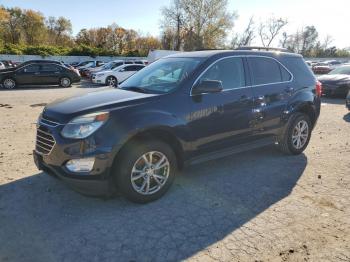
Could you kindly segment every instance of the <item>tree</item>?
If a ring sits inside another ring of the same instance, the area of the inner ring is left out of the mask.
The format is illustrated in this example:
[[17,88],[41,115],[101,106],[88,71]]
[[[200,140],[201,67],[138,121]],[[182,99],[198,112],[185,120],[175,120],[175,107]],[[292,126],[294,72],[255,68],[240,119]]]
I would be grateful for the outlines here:
[[7,8],[6,11],[8,12],[9,16],[8,21],[5,26],[5,42],[9,42],[13,44],[17,44],[20,43],[21,37],[21,33],[22,25],[21,27],[22,15],[22,11],[20,8],[14,7],[16,8]]
[[258,29],[258,33],[260,37],[261,42],[264,47],[270,47],[270,46],[274,40],[279,34],[284,27],[288,24],[288,20],[281,18],[272,17],[265,21],[266,22],[261,22]]
[[[183,39],[184,23],[185,25],[184,16],[184,9],[183,11],[181,0],[174,0],[170,7],[163,7],[161,11],[163,18],[162,24],[163,34],[166,39],[168,37],[169,49],[180,50]],[[172,43],[170,46],[170,41]]]
[[21,22],[23,30],[23,33],[25,37],[27,43],[31,45],[41,43],[42,43],[43,38],[47,35],[45,35],[46,31],[45,32],[44,16],[39,12],[38,12],[31,10],[25,10],[22,14],[21,18]]
[[[163,40],[167,40],[168,46],[174,46],[174,49],[179,49],[179,44],[181,41],[182,48],[187,51],[192,50],[218,48],[223,46],[228,32],[233,26],[233,22],[236,17],[236,13],[227,11],[227,0],[174,0],[171,6],[167,8],[163,8],[163,18],[162,22],[163,34]],[[175,40],[173,44],[169,43],[171,40]]]
[[247,26],[245,29],[242,34],[235,34],[231,42],[231,46],[233,49],[242,46],[249,46],[255,37],[254,19],[253,16],[249,19],[249,21]]

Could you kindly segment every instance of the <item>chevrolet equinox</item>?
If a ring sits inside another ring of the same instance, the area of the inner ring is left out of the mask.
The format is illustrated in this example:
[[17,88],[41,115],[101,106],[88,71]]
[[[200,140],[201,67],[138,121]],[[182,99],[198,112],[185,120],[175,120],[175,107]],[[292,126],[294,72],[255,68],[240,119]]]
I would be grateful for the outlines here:
[[140,203],[146,203],[160,198],[169,188],[173,182],[178,169],[188,164],[193,164],[268,145],[275,144],[285,154],[296,155],[302,153],[308,145],[312,131],[320,114],[321,85],[316,79],[300,55],[276,50],[247,49],[227,51],[201,51],[180,53],[160,59],[146,67],[128,79],[118,87],[89,93],[54,102],[45,107],[37,122],[37,132],[34,159],[38,168],[65,181],[74,189],[84,194],[105,196],[110,195],[117,189],[129,200]]

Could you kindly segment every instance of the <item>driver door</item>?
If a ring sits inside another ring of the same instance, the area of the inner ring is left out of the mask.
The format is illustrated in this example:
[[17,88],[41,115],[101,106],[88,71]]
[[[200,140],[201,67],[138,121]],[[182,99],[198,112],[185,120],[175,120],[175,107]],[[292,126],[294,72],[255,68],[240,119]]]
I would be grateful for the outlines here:
[[191,96],[191,104],[192,109],[189,118],[189,125],[194,138],[194,148],[199,154],[203,154],[216,151],[242,143],[247,142],[252,134],[252,129],[251,125],[253,118],[253,96],[252,89],[246,81],[246,75],[243,57],[227,57],[211,65],[196,82],[204,80],[216,80],[222,82],[223,90],[217,93],[210,93],[194,95]]

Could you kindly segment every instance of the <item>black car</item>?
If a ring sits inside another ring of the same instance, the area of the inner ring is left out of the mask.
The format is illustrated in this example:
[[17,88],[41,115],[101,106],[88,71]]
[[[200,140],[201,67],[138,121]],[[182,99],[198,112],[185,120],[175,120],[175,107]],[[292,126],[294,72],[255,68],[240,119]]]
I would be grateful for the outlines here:
[[346,106],[350,111],[350,91],[349,91],[346,98]]
[[73,83],[80,81],[80,77],[75,71],[68,68],[59,62],[46,61],[36,60],[26,62],[15,68],[0,70],[0,82],[4,88],[8,89],[12,89],[20,85],[53,85],[57,84],[63,87],[69,87]]
[[350,89],[350,65],[345,65],[337,68],[333,70],[326,75],[320,76],[318,79],[322,84],[323,91],[322,91],[324,95],[333,96],[340,96],[345,97]]
[[284,153],[294,155],[302,153],[308,145],[312,131],[320,114],[321,86],[300,55],[283,52],[236,50],[232,51],[202,51],[181,53],[160,59],[136,73],[117,88],[103,90],[55,102],[46,106],[38,120],[34,159],[38,168],[63,179],[79,192],[90,195],[110,195],[117,188],[131,201],[143,203],[155,200],[162,196],[171,185],[176,175],[177,169],[189,164],[193,164],[272,144],[278,144],[279,149]]

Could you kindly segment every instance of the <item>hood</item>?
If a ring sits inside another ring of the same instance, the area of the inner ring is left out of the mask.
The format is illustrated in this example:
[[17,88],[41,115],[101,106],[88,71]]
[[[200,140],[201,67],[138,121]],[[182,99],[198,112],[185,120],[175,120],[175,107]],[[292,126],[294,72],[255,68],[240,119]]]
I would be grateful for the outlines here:
[[130,105],[142,103],[155,99],[158,95],[154,94],[147,94],[113,88],[113,89],[102,90],[88,93],[83,95],[79,95],[57,100],[45,107],[43,112],[43,116],[48,119],[62,123],[67,123],[73,118],[81,115],[98,111],[114,109],[119,107],[130,106]]
[[318,76],[318,80],[321,82],[328,83],[334,83],[342,81],[349,81],[350,83],[350,75],[340,74],[326,74],[328,75],[323,75],[319,77]]

